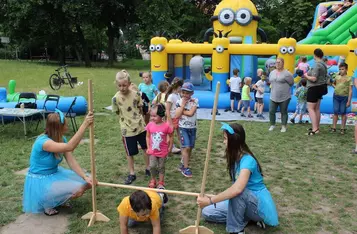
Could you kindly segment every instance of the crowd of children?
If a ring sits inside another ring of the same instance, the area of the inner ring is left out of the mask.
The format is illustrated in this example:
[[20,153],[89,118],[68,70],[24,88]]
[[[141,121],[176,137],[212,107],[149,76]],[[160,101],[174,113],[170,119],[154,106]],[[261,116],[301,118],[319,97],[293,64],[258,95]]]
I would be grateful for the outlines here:
[[[142,73],[143,82],[138,87],[130,81],[130,77],[127,71],[123,70],[116,75],[116,84],[118,91],[112,99],[113,112],[118,113],[123,143],[126,151],[129,173],[124,184],[130,184],[136,180],[133,156],[139,154],[138,143],[143,151],[144,159],[146,167],[145,172],[146,176],[150,177],[148,187],[153,188],[165,189],[165,162],[170,152],[181,152],[181,159],[178,169],[184,177],[192,177],[192,172],[190,166],[190,158],[195,144],[197,128],[197,110],[199,103],[197,99],[193,98],[194,90],[193,84],[188,82],[184,83],[182,79],[175,77],[170,84],[166,81],[161,81],[158,86],[159,93],[152,81],[150,73]],[[151,220],[154,230],[160,230],[160,220],[162,216],[163,205],[168,199],[165,194],[145,191],[137,191],[125,198],[117,208],[120,215],[120,225],[122,233],[127,233],[127,229],[139,222]],[[252,85],[252,77],[239,78],[239,69],[234,69],[233,74],[228,83],[230,87],[230,112],[235,112],[234,103],[238,101],[237,111],[243,117],[253,118],[250,107],[252,100],[251,91],[254,91],[255,104],[254,111],[257,117],[263,119],[264,97],[265,90],[268,85],[267,74],[261,69],[257,70],[258,81]],[[342,117],[341,134],[345,134],[346,116],[346,110],[350,105],[352,93],[352,83],[351,78],[347,76],[348,65],[342,62],[339,66],[340,71],[331,85],[335,88],[333,99],[334,116],[331,132],[335,132],[339,113]],[[302,118],[307,111],[307,94],[306,79],[302,78],[295,90],[295,94],[297,98],[296,111],[290,119],[291,123],[295,124],[295,117],[299,119],[298,123],[303,123]],[[304,56],[296,68],[297,73],[306,73],[310,69]],[[180,147],[174,146],[174,135],[176,131]]]
[[[155,188],[164,188],[165,160],[170,152],[176,153],[181,152],[181,161],[179,167],[180,172],[187,177],[192,177],[192,173],[188,163],[195,144],[197,123],[197,116],[198,100],[192,97],[194,92],[192,83],[183,83],[183,79],[175,77],[170,85],[166,80],[159,83],[159,94],[156,87],[152,82],[151,74],[148,72],[142,74],[143,83],[140,83],[138,87],[130,81],[130,76],[127,71],[123,70],[117,73],[115,82],[118,90],[112,100],[112,110],[118,114],[120,123],[123,142],[126,151],[128,164],[129,174],[124,182],[126,184],[130,184],[136,180],[136,176],[134,168],[134,156],[139,153],[140,147],[143,151],[146,166],[145,173],[147,177],[152,176],[148,187]],[[179,140],[180,147],[174,147],[174,130]]]

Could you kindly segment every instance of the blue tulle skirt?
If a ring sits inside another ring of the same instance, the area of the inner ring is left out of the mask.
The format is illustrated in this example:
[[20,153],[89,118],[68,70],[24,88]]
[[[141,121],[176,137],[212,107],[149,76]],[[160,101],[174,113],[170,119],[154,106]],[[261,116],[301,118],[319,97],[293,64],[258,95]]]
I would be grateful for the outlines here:
[[52,174],[46,175],[28,173],[26,177],[24,185],[23,206],[23,211],[27,213],[42,213],[45,209],[50,208],[54,208],[64,203],[83,187],[87,183],[73,171],[62,167],[58,167],[58,171]]

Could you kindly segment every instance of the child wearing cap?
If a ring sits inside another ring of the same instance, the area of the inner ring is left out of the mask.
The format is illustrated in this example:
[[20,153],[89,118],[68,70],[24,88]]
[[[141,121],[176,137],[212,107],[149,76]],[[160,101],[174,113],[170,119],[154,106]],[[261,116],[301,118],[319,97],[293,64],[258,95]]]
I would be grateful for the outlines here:
[[189,167],[189,160],[191,156],[192,150],[194,147],[196,138],[197,120],[197,109],[199,106],[198,99],[192,97],[194,92],[193,88],[193,84],[189,82],[185,82],[181,88],[181,97],[176,103],[177,108],[176,111],[176,118],[179,118],[179,129],[181,141],[181,146],[182,150],[181,152],[182,156],[181,163],[179,169],[185,177],[192,177],[192,173]]

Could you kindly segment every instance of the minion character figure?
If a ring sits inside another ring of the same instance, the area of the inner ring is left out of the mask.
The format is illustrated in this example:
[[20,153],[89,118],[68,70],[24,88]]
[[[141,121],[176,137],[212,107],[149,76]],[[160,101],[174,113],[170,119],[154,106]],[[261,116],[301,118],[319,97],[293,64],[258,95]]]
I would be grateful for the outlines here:
[[[262,18],[258,17],[258,13],[254,3],[249,0],[224,0],[218,4],[213,16],[210,18],[213,23],[213,31],[221,31],[223,35],[228,38],[231,44],[255,44],[257,41],[257,32],[264,41],[266,41],[266,35],[262,29],[258,29],[258,22]],[[256,77],[255,71],[257,70],[257,57],[248,55],[240,56],[242,55],[232,55],[230,58],[230,72],[231,74],[234,68],[239,68],[243,76]]]
[[167,44],[168,43],[166,38],[162,37],[155,37],[151,39],[151,43],[149,49],[151,53],[151,70],[153,82],[154,84],[158,84],[160,81],[165,79],[165,73],[167,77],[168,65],[168,55],[165,49],[165,48]]

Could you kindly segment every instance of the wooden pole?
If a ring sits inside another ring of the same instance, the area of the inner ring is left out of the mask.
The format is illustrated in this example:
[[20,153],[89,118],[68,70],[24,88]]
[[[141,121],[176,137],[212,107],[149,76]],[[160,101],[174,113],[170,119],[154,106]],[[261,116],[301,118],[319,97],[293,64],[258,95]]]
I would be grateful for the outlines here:
[[[212,117],[210,127],[208,143],[204,168],[203,176],[202,180],[200,196],[203,196],[205,192],[205,188],[207,175],[209,161],[210,159],[210,155],[212,144],[213,133],[216,116],[217,110],[218,101],[220,86],[220,82],[218,82],[216,86],[216,90],[214,104],[212,113]],[[199,206],[197,213],[196,221],[194,227],[190,226],[184,229],[180,230],[180,234],[188,234],[192,233],[199,234],[213,234],[214,232],[207,228],[199,225],[201,214],[202,209]]]
[[[128,185],[115,184],[111,183],[98,182],[97,186],[111,187],[136,190],[152,191],[160,193],[165,193],[169,194],[182,195],[198,197],[201,194],[197,193],[191,192],[178,191],[174,190],[156,189],[145,187],[134,186]],[[209,196],[215,196],[213,195],[206,195]]]
[[[96,221],[102,221],[107,222],[111,220],[104,215],[100,213],[97,209],[96,190],[96,186],[95,182],[97,181],[96,178],[95,154],[94,149],[94,123],[90,126],[89,130],[90,140],[90,145],[91,167],[91,174],[93,183],[92,188],[92,205],[93,211],[86,214],[86,215],[82,216],[82,219],[89,219],[88,227],[92,226]],[[88,80],[88,110],[89,112],[93,112],[93,87],[92,80]]]

